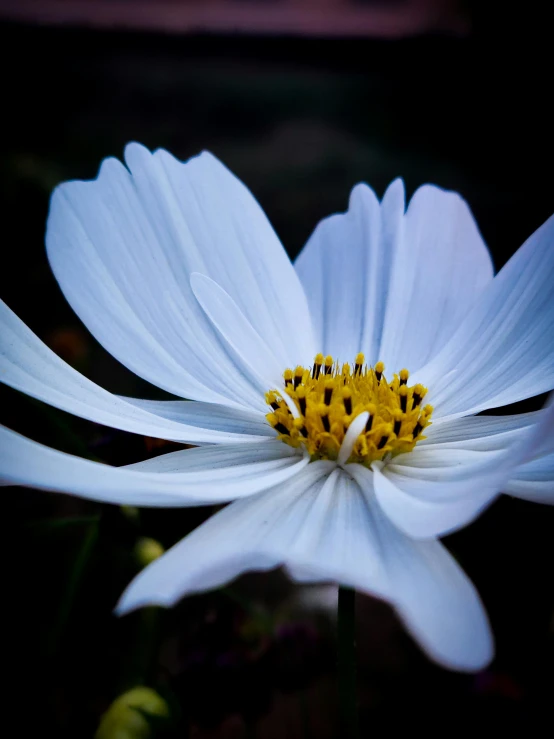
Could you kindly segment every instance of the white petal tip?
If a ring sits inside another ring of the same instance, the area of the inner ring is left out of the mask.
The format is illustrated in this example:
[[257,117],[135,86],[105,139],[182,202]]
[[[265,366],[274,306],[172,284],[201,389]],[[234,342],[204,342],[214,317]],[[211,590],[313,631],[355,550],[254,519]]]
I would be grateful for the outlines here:
[[345,464],[352,452],[356,440],[364,428],[369,417],[369,413],[366,411],[357,416],[352,422],[347,431],[343,440],[338,456],[338,460],[339,465]]

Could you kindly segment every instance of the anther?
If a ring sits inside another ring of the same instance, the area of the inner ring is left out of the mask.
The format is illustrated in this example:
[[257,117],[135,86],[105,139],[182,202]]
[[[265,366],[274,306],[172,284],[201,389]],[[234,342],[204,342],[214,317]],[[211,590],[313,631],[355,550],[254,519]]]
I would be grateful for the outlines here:
[[377,362],[374,368],[375,375],[378,382],[380,382],[383,373],[385,368],[385,366],[383,362],[379,361],[380,362]]
[[325,359],[325,374],[331,374],[333,365],[333,359],[331,355],[327,355]]
[[422,425],[419,421],[414,428],[413,433],[413,439],[415,439],[419,434],[422,430]]
[[292,382],[293,374],[291,369],[286,369],[284,372],[284,376],[285,384],[286,386],[292,384]]
[[424,395],[424,389],[421,384],[417,384],[414,389],[413,394],[413,401],[412,408],[418,407]]
[[277,416],[274,414],[268,414],[266,417],[269,422],[274,429],[280,433],[285,435],[289,435],[289,431],[283,423],[279,421]]
[[388,441],[388,435],[383,435],[385,436],[382,436],[377,446],[377,449],[380,450],[384,448]]
[[324,359],[322,354],[318,353],[315,358],[313,367],[312,372],[312,379],[318,379]]
[[306,399],[306,392],[304,387],[299,387],[297,390],[297,395],[296,395],[299,407],[300,413],[304,416],[306,413],[307,402]]
[[321,416],[323,426],[326,432],[330,432],[330,424],[329,419],[327,414],[325,414]]
[[402,413],[406,413],[407,407],[408,392],[408,388],[404,385],[399,388],[400,406]]
[[399,384],[402,386],[407,384],[407,381],[409,377],[409,373],[407,369],[402,369],[399,374],[400,382]]
[[299,366],[295,369],[294,380],[294,389],[295,389],[300,385],[302,381],[303,371],[303,367]]
[[370,414],[366,423],[364,431],[367,433],[367,432],[371,431],[372,426],[373,422],[373,418],[374,418],[372,414]]
[[393,430],[393,432],[397,437],[399,434],[402,422],[401,420],[395,420]]
[[326,406],[330,405],[333,392],[333,381],[331,380],[327,380],[325,385],[324,392],[324,402]]
[[354,375],[354,376],[358,376],[362,374],[361,373],[365,359],[365,355],[361,352],[359,353],[358,353],[355,360]]
[[347,415],[351,415],[352,411],[352,391],[348,388],[344,388],[342,392],[343,394],[342,396],[344,408]]

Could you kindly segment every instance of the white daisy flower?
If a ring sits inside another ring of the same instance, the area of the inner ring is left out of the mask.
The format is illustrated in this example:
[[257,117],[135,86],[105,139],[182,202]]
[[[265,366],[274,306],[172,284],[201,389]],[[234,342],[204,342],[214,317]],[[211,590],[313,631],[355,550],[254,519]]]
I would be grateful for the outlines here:
[[89,381],[51,352],[4,304],[1,309],[0,379],[11,387],[85,419],[132,432],[198,446],[118,469],[60,453],[1,428],[0,475],[3,482],[74,494],[100,501],[145,506],[189,506],[233,501],[139,574],[120,599],[120,613],[147,604],[172,605],[184,595],[220,586],[245,571],[285,567],[295,581],[335,581],[388,601],[428,655],[441,664],[463,670],[481,669],[492,657],[493,645],[487,618],[475,589],[437,537],[467,524],[502,491],[531,500],[554,502],[554,410],[508,416],[474,415],[554,389],[554,217],[547,220],[494,278],[490,256],[465,202],[456,194],[426,185],[417,190],[406,211],[402,181],[392,182],[381,203],[365,183],[354,187],[348,211],[320,223],[293,266],[253,195],[208,152],[183,164],[166,152],[131,144],[125,151],[126,167],[114,159],[105,160],[95,181],[64,183],[53,193],[46,237],[49,262],[69,303],[99,342],[133,372],[184,400],[153,401],[115,396]]

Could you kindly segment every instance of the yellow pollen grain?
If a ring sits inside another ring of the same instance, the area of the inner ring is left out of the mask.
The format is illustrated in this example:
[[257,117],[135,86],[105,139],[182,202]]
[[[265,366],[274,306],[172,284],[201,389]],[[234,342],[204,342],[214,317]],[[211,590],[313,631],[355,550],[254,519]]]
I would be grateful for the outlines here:
[[[369,467],[372,462],[411,451],[417,442],[424,438],[423,431],[430,423],[433,408],[429,405],[421,406],[427,390],[422,384],[408,386],[409,372],[404,367],[388,381],[384,374],[385,368],[383,362],[377,362],[374,367],[367,367],[363,353],[359,353],[355,358],[353,371],[348,363],[340,365],[329,355],[325,357],[321,353],[316,355],[312,367],[297,366],[294,370],[287,368],[283,374],[284,381],[283,388],[270,390],[265,397],[271,410],[266,417],[271,426],[277,431],[280,439],[291,446],[305,448],[313,461],[320,459],[337,459],[340,448],[350,424],[360,413],[368,412],[369,416],[363,432],[356,439],[348,462],[356,462]],[[294,402],[298,411],[298,417],[293,416],[284,398],[285,392]]]

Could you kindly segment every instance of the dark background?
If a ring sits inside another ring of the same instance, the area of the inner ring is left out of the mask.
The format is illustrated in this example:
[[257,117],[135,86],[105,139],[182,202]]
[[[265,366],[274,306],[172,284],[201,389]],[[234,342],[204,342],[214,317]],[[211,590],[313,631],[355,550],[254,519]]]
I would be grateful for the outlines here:
[[[49,271],[42,243],[50,190],[61,180],[94,177],[102,157],[121,156],[125,142],[134,139],[185,158],[205,148],[213,151],[254,191],[292,257],[297,254],[319,218],[346,207],[349,190],[358,180],[368,181],[380,197],[393,177],[403,175],[409,193],[426,181],[460,191],[470,204],[498,269],[554,209],[551,36],[541,4],[530,2],[509,10],[498,2],[466,5],[471,31],[462,37],[436,34],[395,40],[223,35],[184,36],[0,23],[0,62],[2,67],[0,162],[2,245],[0,296],[54,350],[96,382],[118,393],[156,398],[157,391],[129,373],[99,347],[73,315]],[[150,536],[169,546],[209,515],[210,509],[134,512],[29,490],[4,488],[6,529],[16,538],[3,557],[16,582],[3,606],[15,623],[3,630],[7,648],[15,645],[16,661],[6,674],[23,706],[14,710],[21,736],[92,737],[103,711],[125,689],[141,682],[157,689],[169,701],[173,717],[160,734],[172,737],[334,737],[334,649],[332,620],[299,604],[295,591],[279,573],[247,576],[224,590],[188,599],[168,613],[153,609],[118,620],[110,613],[119,594],[139,567],[133,554],[138,537]],[[475,523],[446,541],[482,594],[497,641],[497,657],[491,668],[477,676],[453,674],[428,663],[385,605],[360,596],[358,603],[362,737],[414,729],[432,734],[472,730],[537,735],[543,722],[550,727],[553,687],[553,510],[503,497]],[[0,421],[32,438],[65,451],[114,464],[129,463],[172,448],[79,420],[1,387]]]

